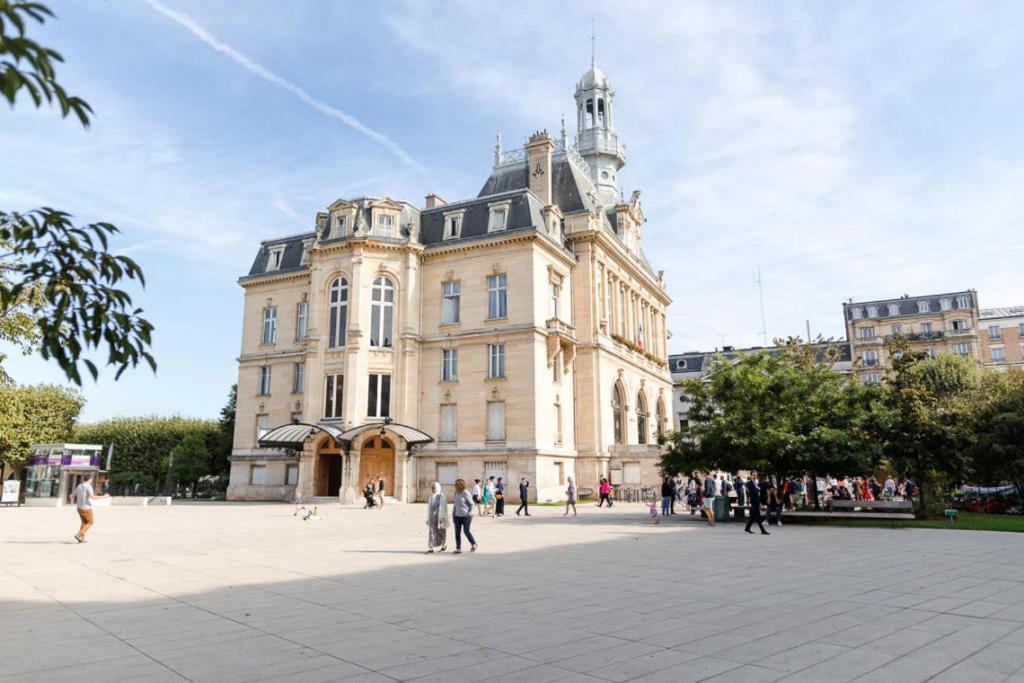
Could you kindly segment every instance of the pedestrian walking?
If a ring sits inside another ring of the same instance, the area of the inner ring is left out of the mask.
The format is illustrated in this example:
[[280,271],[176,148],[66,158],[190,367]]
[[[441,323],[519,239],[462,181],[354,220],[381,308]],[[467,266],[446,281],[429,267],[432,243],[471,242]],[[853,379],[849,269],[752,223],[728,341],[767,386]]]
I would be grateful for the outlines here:
[[666,476],[667,477],[663,477],[663,481],[661,485],[661,516],[668,516],[670,512],[671,500],[671,493],[670,478]]
[[482,501],[482,492],[480,479],[475,479],[472,491],[472,500],[476,506],[476,510],[477,514],[481,515],[483,514]]
[[106,494],[96,494],[91,483],[93,477],[89,473],[73,491],[71,499],[75,504],[80,520],[80,528],[73,538],[79,543],[86,543],[85,535],[94,523],[93,507],[92,503],[93,499],[110,497]]
[[599,493],[600,499],[598,507],[602,507],[607,502],[609,508],[612,507],[611,492],[611,487],[606,477],[602,477],[599,484]]
[[294,508],[293,516],[298,516],[300,511],[303,507],[303,503],[302,496],[300,490],[298,486],[296,486],[293,496],[293,500]]
[[782,526],[782,518],[783,504],[777,488],[776,484],[770,484],[768,492],[768,503],[767,510],[768,524],[771,525],[774,518],[776,526]]
[[652,499],[650,503],[649,509],[649,513],[654,524],[659,524],[660,521],[658,514],[658,506],[656,500]]
[[519,486],[520,505],[516,512],[519,517],[521,512],[525,513],[525,516],[531,516],[528,510],[529,486],[528,478],[522,477]]
[[505,485],[502,477],[498,477],[495,487],[495,495],[496,511],[495,513],[497,517],[503,517],[505,502],[504,497]]
[[896,492],[896,486],[894,481],[890,475],[886,480],[884,485],[885,499],[888,500],[894,500]]
[[367,482],[363,489],[364,501],[364,509],[376,507],[376,489],[371,477]]
[[737,505],[740,509],[745,506],[745,484],[741,476],[738,473],[734,475],[733,482],[733,486],[737,496]]
[[377,491],[379,502],[381,510],[384,506],[384,500],[386,485],[385,479],[383,475],[380,475],[378,482]]
[[763,535],[770,535],[764,526],[761,510],[761,488],[759,484],[757,470],[750,472],[749,478],[746,484],[746,492],[749,503],[749,512],[745,530],[748,533],[752,533],[751,526],[755,523],[759,526],[760,530]]
[[670,477],[668,480],[670,501],[670,514],[672,515],[676,514],[675,507],[678,491],[675,478]]
[[455,494],[453,504],[453,516],[455,529],[456,547],[454,554],[461,554],[462,538],[463,531],[471,545],[470,552],[476,552],[477,544],[471,532],[471,527],[474,505],[478,505],[466,490],[465,481],[460,478],[455,481]]
[[444,552],[446,548],[446,536],[449,522],[447,502],[439,483],[435,482],[432,487],[432,494],[429,500],[427,520],[428,532],[428,554],[435,553],[434,548],[440,546],[440,552]]
[[484,486],[484,502],[485,512],[487,516],[493,516],[495,512],[495,476],[490,476]]
[[571,477],[567,477],[567,488],[565,492],[567,496],[566,505],[566,509],[563,515],[564,516],[568,515],[569,509],[571,506],[574,517],[577,515],[576,506],[577,492],[577,488]]

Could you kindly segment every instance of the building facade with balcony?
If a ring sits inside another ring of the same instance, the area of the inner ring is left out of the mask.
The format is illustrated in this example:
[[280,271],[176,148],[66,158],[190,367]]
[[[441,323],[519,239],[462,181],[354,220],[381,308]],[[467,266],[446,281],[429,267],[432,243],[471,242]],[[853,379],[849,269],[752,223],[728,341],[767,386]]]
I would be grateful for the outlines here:
[[423,207],[384,197],[341,198],[317,213],[312,231],[262,242],[249,273],[240,279],[245,295],[229,499],[288,499],[297,490],[306,500],[323,496],[351,502],[369,479],[385,478],[387,494],[406,501],[424,500],[436,480],[450,492],[456,478],[503,477],[513,499],[520,476],[530,478],[533,499],[562,499],[568,478],[595,489],[601,476],[626,484],[652,486],[659,480],[657,434],[668,429],[672,387],[667,362],[666,310],[670,303],[662,274],[654,271],[640,248],[644,217],[638,193],[619,201],[617,173],[626,159],[612,127],[613,93],[604,74],[593,64],[575,88],[581,131],[572,145],[563,126],[558,140],[539,131],[520,149],[495,148],[493,168],[477,197],[450,203],[428,194]]
[[897,299],[843,303],[843,310],[847,336],[850,345],[854,371],[858,380],[867,383],[881,382],[891,365],[886,342],[895,339],[905,340],[913,350],[924,352],[932,356],[942,352],[951,352],[980,361],[982,354],[979,333],[979,311],[976,292],[972,290],[922,296],[905,295]]
[[979,330],[981,354],[981,362],[987,367],[998,369],[1006,369],[1012,367],[1024,368],[1024,306],[1009,306],[996,308],[980,309]]

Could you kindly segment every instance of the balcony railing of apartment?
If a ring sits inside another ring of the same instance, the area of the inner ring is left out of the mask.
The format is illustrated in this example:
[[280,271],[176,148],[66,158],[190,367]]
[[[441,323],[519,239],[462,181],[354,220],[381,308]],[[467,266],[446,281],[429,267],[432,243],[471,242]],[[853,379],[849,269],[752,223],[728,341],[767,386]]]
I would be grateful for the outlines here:
[[878,367],[880,361],[876,358],[877,359],[862,358],[862,367]]
[[931,340],[941,339],[943,336],[943,331],[932,331],[930,332],[900,333],[887,335],[885,339],[914,341]]
[[971,335],[976,334],[976,330],[969,328],[962,328],[958,329],[951,329],[946,332],[951,336],[958,336]]

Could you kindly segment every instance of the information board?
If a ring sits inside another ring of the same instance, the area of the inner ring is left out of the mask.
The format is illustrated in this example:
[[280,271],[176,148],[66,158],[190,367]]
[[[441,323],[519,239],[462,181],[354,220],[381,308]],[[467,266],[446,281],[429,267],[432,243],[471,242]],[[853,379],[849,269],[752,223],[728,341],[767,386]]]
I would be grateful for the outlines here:
[[8,480],[3,482],[2,496],[0,494],[0,503],[5,504],[15,504],[19,502],[20,489],[21,483],[19,480]]

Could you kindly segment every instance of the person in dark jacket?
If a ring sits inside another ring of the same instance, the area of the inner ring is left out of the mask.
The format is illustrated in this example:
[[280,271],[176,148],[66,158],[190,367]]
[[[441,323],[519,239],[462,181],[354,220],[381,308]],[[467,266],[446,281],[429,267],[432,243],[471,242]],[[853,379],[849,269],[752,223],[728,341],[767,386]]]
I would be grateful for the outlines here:
[[676,514],[675,507],[676,502],[678,494],[678,488],[677,483],[674,477],[669,477],[669,490],[671,498],[670,503],[670,514]]
[[668,516],[670,513],[672,490],[670,482],[671,481],[670,477],[665,476],[661,485],[661,516]]
[[749,512],[745,530],[748,533],[752,533],[751,527],[755,522],[759,527],[762,535],[769,535],[769,532],[765,529],[761,512],[761,508],[762,488],[758,480],[758,473],[752,470],[746,485],[747,489],[746,492],[749,503]]
[[736,474],[733,479],[733,486],[737,496],[737,505],[741,508],[745,506],[745,495],[746,489],[743,481],[739,474]]
[[525,512],[525,516],[531,516],[528,511],[529,483],[527,479],[522,477],[519,486],[519,494],[521,503],[516,513],[519,517],[521,512]]

